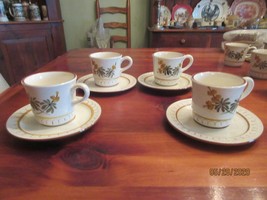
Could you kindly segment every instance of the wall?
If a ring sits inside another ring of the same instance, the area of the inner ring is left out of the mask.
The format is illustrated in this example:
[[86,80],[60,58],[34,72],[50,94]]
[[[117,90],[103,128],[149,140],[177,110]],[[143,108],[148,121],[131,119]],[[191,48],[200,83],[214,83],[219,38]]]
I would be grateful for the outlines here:
[[[95,15],[95,0],[80,0],[76,1],[70,0],[60,0],[62,16],[64,20],[64,28],[66,40],[67,49],[84,48],[88,47],[86,33],[96,20]],[[149,4],[150,6],[149,0],[131,0],[131,30],[132,44],[132,48],[139,48],[148,46],[148,33],[147,28],[149,24],[149,10],[150,12]],[[125,5],[125,0],[101,0],[101,5],[104,6],[111,2],[121,7]]]

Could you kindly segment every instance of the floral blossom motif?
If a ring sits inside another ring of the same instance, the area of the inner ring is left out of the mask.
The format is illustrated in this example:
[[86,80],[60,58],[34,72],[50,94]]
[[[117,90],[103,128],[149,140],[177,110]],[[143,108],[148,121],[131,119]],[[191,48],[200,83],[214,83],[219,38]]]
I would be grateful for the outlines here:
[[245,49],[240,52],[236,52],[229,50],[230,49],[226,47],[225,55],[232,59],[239,60],[241,60],[245,52]]
[[230,113],[234,112],[237,107],[239,103],[239,100],[240,98],[231,103],[229,100],[229,98],[223,98],[220,94],[219,95],[215,89],[210,89],[212,88],[208,87],[208,93],[207,91],[208,96],[211,96],[211,99],[207,101],[206,100],[206,104],[202,106],[207,108],[210,110],[215,110],[218,112],[226,112]]
[[53,114],[55,109],[57,109],[56,104],[60,99],[59,95],[59,91],[58,93],[57,91],[55,96],[50,96],[50,99],[47,99],[42,101],[38,101],[35,96],[30,98],[30,103],[32,107],[32,109],[38,112],[39,113],[49,113]]
[[96,62],[92,61],[93,69],[93,74],[97,74],[98,76],[103,77],[111,78],[113,77],[115,73],[114,72],[116,68],[116,63],[109,68],[105,69],[104,67],[99,67]]
[[262,61],[258,55],[256,55],[255,58],[255,64],[254,62],[253,67],[258,68],[262,70],[266,68],[267,68],[267,61]]
[[173,68],[171,66],[167,66],[162,60],[159,60],[158,63],[159,64],[158,73],[166,75],[175,76],[179,74],[179,71],[181,67],[181,63],[179,63],[179,65],[177,67]]

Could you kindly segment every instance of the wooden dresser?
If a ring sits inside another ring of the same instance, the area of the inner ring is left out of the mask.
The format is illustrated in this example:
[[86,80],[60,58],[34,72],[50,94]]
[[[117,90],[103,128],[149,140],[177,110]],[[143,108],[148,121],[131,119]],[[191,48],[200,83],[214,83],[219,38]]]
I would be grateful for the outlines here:
[[0,23],[0,71],[9,84],[11,85],[20,81],[25,76],[31,73],[37,69],[67,51],[66,48],[62,16],[61,18],[60,4],[60,0],[40,0],[35,2],[40,6],[45,4],[47,7],[49,21],[30,21],[18,22],[12,21]]
[[217,48],[221,46],[221,42],[223,38],[223,34],[226,30],[209,30],[187,29],[171,29],[157,30],[153,28],[149,28],[150,35],[150,39],[149,41],[150,47],[193,47],[212,47]]

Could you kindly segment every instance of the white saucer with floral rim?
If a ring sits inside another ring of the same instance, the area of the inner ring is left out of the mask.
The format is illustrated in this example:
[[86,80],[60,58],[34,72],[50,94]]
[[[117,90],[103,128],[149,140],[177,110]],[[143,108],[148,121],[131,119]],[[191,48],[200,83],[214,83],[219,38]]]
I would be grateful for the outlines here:
[[168,107],[166,113],[167,118],[170,124],[177,130],[183,134],[197,140],[209,143],[217,144],[222,145],[227,145],[231,146],[247,144],[254,142],[258,138],[260,137],[263,132],[263,125],[260,119],[254,114],[248,110],[240,106],[237,108],[237,112],[229,126],[225,128],[209,128],[201,125],[194,121],[192,114],[192,110],[191,105],[192,99],[186,99],[175,102]]
[[96,85],[94,81],[93,74],[86,75],[78,79],[77,83],[78,82],[84,83],[89,86],[91,92],[102,93],[109,93],[120,92],[128,90],[135,86],[137,82],[135,77],[132,76],[128,74],[122,73],[120,77],[119,78],[119,82],[118,84],[114,86],[106,87]]
[[191,75],[189,75],[185,73],[181,73],[181,75],[177,84],[172,86],[162,86],[157,84],[154,80],[154,76],[153,72],[148,72],[143,74],[138,77],[138,82],[142,85],[149,88],[161,90],[168,90],[172,91],[183,90],[188,89],[192,87]]
[[78,134],[88,129],[96,123],[99,118],[101,114],[101,108],[99,104],[91,99],[87,99],[87,100],[81,103],[77,104],[74,108],[76,115],[74,119],[70,122],[66,124],[54,127],[46,126],[39,124],[34,118],[31,108],[30,104],[27,105],[21,108],[12,114],[7,121],[6,126],[7,129],[10,134],[18,138],[27,140],[42,141],[64,138],[73,135]]

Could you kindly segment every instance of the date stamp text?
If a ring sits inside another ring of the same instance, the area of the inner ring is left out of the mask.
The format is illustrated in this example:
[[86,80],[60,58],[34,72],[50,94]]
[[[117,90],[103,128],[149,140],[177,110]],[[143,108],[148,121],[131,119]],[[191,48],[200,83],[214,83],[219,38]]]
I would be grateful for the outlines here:
[[210,176],[249,176],[250,174],[250,168],[210,168],[209,171]]

